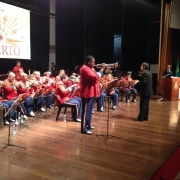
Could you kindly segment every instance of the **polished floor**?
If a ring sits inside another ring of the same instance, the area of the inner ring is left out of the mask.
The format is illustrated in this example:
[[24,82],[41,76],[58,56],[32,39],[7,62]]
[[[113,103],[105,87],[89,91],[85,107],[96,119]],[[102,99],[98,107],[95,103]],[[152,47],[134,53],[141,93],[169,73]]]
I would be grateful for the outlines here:
[[[92,135],[80,134],[80,123],[71,121],[70,109],[67,112],[67,122],[63,123],[63,113],[61,112],[58,122],[55,122],[55,118],[57,109],[51,110],[51,112],[44,113],[45,117],[40,116],[32,120],[28,120],[25,124],[29,129],[20,125],[17,129],[17,133],[14,138],[10,133],[10,143],[20,146],[26,147],[27,149],[17,147],[9,146],[0,151],[0,180],[149,180],[153,175],[180,144],[180,121],[179,117],[180,107],[180,101],[162,101],[158,102],[159,96],[153,96],[150,101],[150,110],[149,121],[138,122],[132,119],[138,116],[139,103],[133,103],[119,102],[119,107],[115,110],[110,110],[109,115],[109,133],[108,139],[101,135],[107,135],[107,126],[108,112],[96,112],[93,116],[92,124],[95,128]],[[8,126],[4,126],[0,128],[0,149],[4,147],[3,143],[8,141]]]

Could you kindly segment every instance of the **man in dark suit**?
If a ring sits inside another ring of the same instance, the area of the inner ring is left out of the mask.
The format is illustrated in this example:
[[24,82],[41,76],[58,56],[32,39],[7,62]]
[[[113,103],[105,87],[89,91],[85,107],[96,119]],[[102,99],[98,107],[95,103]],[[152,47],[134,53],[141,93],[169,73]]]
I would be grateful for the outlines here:
[[174,76],[173,75],[173,74],[171,70],[171,65],[167,65],[167,69],[164,71],[163,76],[168,77]]
[[141,78],[137,83],[138,87],[139,85],[140,93],[140,112],[138,116],[135,120],[136,121],[146,121],[148,120],[149,108],[149,103],[150,97],[153,93],[152,82],[152,73],[148,70],[149,68],[149,64],[145,62],[142,64],[140,68],[142,72],[142,74]]

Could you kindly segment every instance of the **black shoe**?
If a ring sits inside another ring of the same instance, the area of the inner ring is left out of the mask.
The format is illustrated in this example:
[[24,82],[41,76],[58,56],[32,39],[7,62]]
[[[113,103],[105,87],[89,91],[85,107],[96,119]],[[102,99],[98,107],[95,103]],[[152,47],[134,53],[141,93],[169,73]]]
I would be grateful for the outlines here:
[[137,119],[139,118],[134,118],[134,121],[144,121],[142,120]]
[[95,129],[95,127],[91,126],[90,129],[91,130]]

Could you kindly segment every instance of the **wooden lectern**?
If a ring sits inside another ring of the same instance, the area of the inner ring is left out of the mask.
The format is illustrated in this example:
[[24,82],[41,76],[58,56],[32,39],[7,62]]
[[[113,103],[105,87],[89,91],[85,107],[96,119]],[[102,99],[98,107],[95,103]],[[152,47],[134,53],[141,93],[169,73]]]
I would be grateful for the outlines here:
[[164,99],[171,101],[176,100],[180,99],[179,98],[179,78],[177,77],[166,77],[165,79],[164,77],[164,82],[163,86],[164,90]]

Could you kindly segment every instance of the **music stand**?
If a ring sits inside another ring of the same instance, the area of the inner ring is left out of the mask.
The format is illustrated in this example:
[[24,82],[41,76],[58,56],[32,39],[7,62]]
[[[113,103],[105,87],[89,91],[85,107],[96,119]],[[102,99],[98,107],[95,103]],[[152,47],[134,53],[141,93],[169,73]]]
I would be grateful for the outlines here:
[[[107,84],[104,91],[105,93],[109,93],[112,89],[120,86],[121,84],[121,80],[116,79]],[[119,104],[117,107],[122,110],[125,111],[125,110],[119,107]],[[110,100],[108,96],[108,101]],[[110,102],[108,102],[108,103],[109,103]],[[109,111],[109,110],[108,109],[108,111]]]
[[[25,94],[20,94],[18,97],[18,104],[17,104],[21,109],[22,111],[22,105],[28,97],[29,95],[29,93],[23,93]],[[21,120],[21,117],[20,120],[20,126],[23,126],[28,128],[29,130],[29,127],[23,124]],[[19,118],[17,116],[19,115],[17,113],[16,118]],[[20,112],[19,110],[18,112]]]
[[[109,118],[110,120],[109,113],[110,115],[109,106],[110,102],[108,98],[108,112],[107,123],[107,127],[106,134],[96,135],[97,138],[97,136],[101,136],[105,138],[106,138],[107,141],[108,139],[109,138],[121,138],[121,137],[110,135],[109,134]],[[110,98],[110,97],[109,96],[109,98]]]
[[46,118],[45,115],[42,114],[39,107],[38,106],[38,98],[42,95],[44,90],[41,88],[42,89],[37,89],[37,90],[34,96],[34,100],[36,97],[37,102],[36,100],[36,117],[40,116],[44,116],[42,117]]
[[165,82],[165,78],[171,74],[168,74],[161,77],[162,79],[163,77],[163,85],[162,94],[162,98],[161,98],[157,101],[166,101],[168,100],[164,98],[164,94]]
[[[111,137],[112,138],[121,138],[121,137],[109,135],[109,127],[110,113],[109,107],[110,103],[110,100],[111,96],[107,96],[108,98],[108,110],[107,125],[107,129],[106,134],[98,135],[96,135],[96,137],[99,136],[105,137],[106,139],[106,140]],[[111,81],[109,84],[108,83],[104,92],[106,92],[106,93],[111,91],[114,87],[118,87],[120,85],[120,81],[118,79]]]
[[[2,150],[9,146],[17,147],[27,149],[26,147],[18,146],[10,143],[10,125],[9,123],[8,134],[8,143],[3,143],[6,145],[0,150]],[[6,117],[15,109],[19,102],[19,99],[16,99],[12,105],[9,109],[4,116]]]

